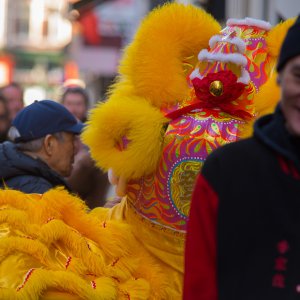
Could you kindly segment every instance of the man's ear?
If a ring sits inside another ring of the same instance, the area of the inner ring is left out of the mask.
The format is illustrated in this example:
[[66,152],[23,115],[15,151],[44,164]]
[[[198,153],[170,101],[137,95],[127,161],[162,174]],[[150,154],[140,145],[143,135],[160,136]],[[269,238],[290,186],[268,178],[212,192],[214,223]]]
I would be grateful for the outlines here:
[[55,139],[53,135],[49,134],[45,136],[43,143],[43,147],[45,152],[48,156],[52,156],[54,148]]

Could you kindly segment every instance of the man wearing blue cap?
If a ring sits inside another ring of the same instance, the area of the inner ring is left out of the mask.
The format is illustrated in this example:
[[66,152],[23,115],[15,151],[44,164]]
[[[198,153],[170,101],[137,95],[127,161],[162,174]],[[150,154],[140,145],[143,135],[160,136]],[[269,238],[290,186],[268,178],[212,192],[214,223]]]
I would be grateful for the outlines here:
[[300,299],[300,16],[288,31],[282,46],[277,66],[278,80],[281,90],[281,100],[274,113],[258,119],[255,124],[253,137],[217,149],[208,157],[198,178],[192,200],[187,236],[185,264],[184,299],[221,300],[293,300]]
[[0,175],[2,187],[6,187],[22,191],[26,193],[43,193],[56,186],[63,186],[68,188],[64,178],[71,174],[74,157],[76,151],[75,136],[81,133],[83,126],[65,107],[54,101],[46,100],[36,101],[19,112],[13,121],[8,136],[11,141],[0,144]]

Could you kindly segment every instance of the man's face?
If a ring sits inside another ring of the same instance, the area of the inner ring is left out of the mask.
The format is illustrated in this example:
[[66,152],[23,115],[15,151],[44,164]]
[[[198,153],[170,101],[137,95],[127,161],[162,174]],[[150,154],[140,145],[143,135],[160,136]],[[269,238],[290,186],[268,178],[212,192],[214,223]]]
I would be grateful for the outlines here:
[[75,93],[69,92],[71,93],[67,93],[64,99],[63,104],[75,117],[81,121],[82,121],[86,118],[87,108],[85,103],[85,99],[83,97],[80,93]]
[[300,55],[288,61],[284,68],[280,73],[278,77],[279,83],[281,87],[281,103],[282,111],[285,117],[286,121],[286,125],[289,132],[294,135],[300,136]]
[[5,87],[2,92],[4,94],[3,95],[7,101],[7,105],[9,112],[10,116],[9,116],[11,120],[13,120],[18,112],[24,107],[23,102],[22,95],[22,91],[16,87],[12,86]]
[[50,167],[63,177],[68,177],[71,173],[73,167],[74,159],[77,150],[76,143],[76,137],[75,135],[71,133],[63,132],[62,134],[62,138],[56,138],[54,146],[53,153],[51,158],[51,162],[49,163]]

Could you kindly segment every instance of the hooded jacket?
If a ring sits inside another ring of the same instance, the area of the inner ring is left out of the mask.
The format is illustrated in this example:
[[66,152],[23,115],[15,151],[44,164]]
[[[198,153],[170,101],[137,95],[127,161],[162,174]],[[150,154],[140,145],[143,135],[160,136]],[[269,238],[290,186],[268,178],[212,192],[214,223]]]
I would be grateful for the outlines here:
[[261,118],[256,122],[253,137],[242,141],[227,145],[217,150],[208,157],[196,184],[191,206],[187,235],[185,266],[184,299],[221,300],[261,300],[270,299],[275,300],[298,299],[300,295],[300,196],[300,139],[289,135],[285,127],[285,121],[279,106],[274,114]]
[[8,188],[19,190],[26,193],[43,193],[56,186],[63,186],[69,189],[63,178],[54,171],[48,167],[48,165],[39,159],[35,159],[16,149],[15,143],[5,142],[0,145],[0,169],[1,187],[10,187]]

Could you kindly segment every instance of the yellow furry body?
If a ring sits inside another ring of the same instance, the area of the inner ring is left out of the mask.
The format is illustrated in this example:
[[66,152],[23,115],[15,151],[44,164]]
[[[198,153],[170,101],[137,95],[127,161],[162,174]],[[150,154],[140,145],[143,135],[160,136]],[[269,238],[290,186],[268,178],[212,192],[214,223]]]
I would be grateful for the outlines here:
[[[166,299],[173,295],[174,299],[179,296],[179,291],[174,290],[174,284],[168,280],[168,270],[160,262],[148,253],[133,233],[131,224],[121,221],[120,216],[117,221],[111,220],[108,213],[108,209],[100,208],[94,213],[88,214],[85,206],[81,200],[60,189],[47,192],[43,195],[26,195],[20,192],[8,190],[0,192],[0,226],[1,230],[0,249],[0,299],[130,299]],[[31,270],[31,274],[26,281],[26,275]]]

